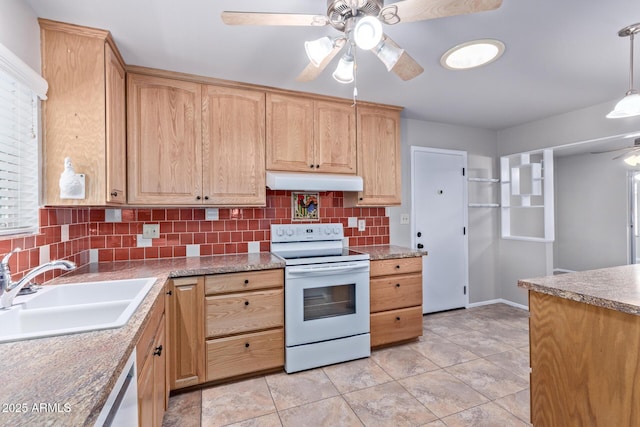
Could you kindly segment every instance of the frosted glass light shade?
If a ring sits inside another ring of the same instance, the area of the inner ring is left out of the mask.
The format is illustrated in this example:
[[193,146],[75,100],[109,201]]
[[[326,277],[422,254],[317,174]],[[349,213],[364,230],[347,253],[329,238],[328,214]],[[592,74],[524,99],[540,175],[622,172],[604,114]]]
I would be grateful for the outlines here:
[[304,44],[306,53],[310,61],[314,66],[318,67],[323,60],[330,54],[333,49],[334,45],[332,39],[326,36],[313,41],[306,41]]
[[354,78],[354,63],[353,56],[346,54],[341,57],[341,58],[332,76],[337,82],[346,84],[353,82]]
[[366,16],[358,21],[353,31],[354,41],[358,47],[364,50],[369,50],[375,47],[382,39],[383,34],[382,29],[382,25],[376,16]]
[[640,164],[640,156],[636,155],[631,155],[625,158],[624,157],[624,162],[628,165],[634,167]]
[[376,55],[386,67],[387,71],[391,71],[398,61],[401,56],[404,52],[404,49],[398,47],[398,46],[383,41],[378,44],[374,50],[374,52]]
[[632,89],[633,90],[628,91],[624,98],[619,101],[614,108],[606,117],[609,118],[620,118],[631,117],[635,116],[640,115],[640,94],[637,93],[637,91]]
[[491,63],[500,57],[505,52],[505,45],[501,41],[493,39],[481,39],[467,42],[449,49],[441,58],[440,62],[443,67],[453,70],[461,70],[474,68]]

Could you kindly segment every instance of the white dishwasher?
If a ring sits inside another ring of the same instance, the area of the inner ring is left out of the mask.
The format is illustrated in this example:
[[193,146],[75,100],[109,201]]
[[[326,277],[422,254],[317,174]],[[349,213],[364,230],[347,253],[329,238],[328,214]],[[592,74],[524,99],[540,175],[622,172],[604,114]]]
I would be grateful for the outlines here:
[[138,426],[138,409],[137,386],[136,353],[135,347],[125,366],[96,421],[95,426],[99,426],[134,427]]

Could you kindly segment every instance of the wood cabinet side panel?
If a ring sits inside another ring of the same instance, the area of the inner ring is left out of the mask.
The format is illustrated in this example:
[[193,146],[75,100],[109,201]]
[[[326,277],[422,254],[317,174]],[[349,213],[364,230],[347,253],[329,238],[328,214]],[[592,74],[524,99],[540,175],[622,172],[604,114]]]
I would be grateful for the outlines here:
[[249,205],[262,206],[266,204],[265,161],[265,92],[210,86],[203,86],[202,106],[203,120],[202,124],[203,136],[203,191],[206,203],[214,204]]
[[[49,83],[48,98],[43,104],[43,115],[44,199],[46,205],[99,205],[105,203],[105,75],[105,41],[98,38],[90,38],[65,32],[42,29],[41,33],[42,39],[42,58],[43,76]],[[76,173],[85,173],[85,199],[61,199],[59,185],[60,174],[64,171],[64,158],[70,156]]]
[[107,203],[122,204],[126,203],[126,127],[126,79],[124,67],[120,62],[119,58],[109,44],[105,44],[105,63],[106,129],[106,178],[105,195]]
[[536,426],[584,425],[595,426],[640,426],[640,351],[640,317],[544,294],[530,291],[530,314],[531,392],[531,422]]

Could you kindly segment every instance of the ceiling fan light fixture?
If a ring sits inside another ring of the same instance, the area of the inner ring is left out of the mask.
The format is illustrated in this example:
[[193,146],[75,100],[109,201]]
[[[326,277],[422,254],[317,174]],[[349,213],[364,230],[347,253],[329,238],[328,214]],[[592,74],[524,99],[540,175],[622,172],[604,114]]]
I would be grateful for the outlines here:
[[318,39],[311,41],[306,41],[304,44],[306,53],[310,61],[314,66],[318,67],[326,57],[330,54],[334,47],[334,42],[329,36],[325,36]]
[[479,67],[495,61],[502,56],[505,50],[505,46],[503,42],[493,39],[480,39],[463,43],[448,50],[442,55],[440,62],[443,67],[452,70],[465,70]]
[[351,53],[349,52],[341,57],[335,70],[332,76],[337,82],[345,84],[350,83],[354,81],[354,70],[355,66],[354,59]]
[[374,16],[366,16],[358,20],[353,30],[354,41],[358,47],[364,50],[370,50],[381,42],[383,35],[382,25],[378,18]]
[[640,165],[640,156],[631,154],[633,155],[627,156],[628,157],[624,158],[624,162],[628,165],[634,167]]
[[398,61],[404,52],[404,49],[401,48],[394,44],[388,43],[386,41],[382,41],[372,50],[375,54],[386,67],[387,71],[391,71]]

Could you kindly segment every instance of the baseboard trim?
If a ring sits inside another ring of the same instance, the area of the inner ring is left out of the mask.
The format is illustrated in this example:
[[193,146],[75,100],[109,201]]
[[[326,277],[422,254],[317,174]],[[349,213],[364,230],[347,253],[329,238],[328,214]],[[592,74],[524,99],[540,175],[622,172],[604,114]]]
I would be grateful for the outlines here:
[[470,308],[483,306],[488,305],[501,303],[522,309],[527,310],[529,309],[527,305],[524,305],[500,298],[501,299],[496,299],[483,301],[474,303],[471,303],[466,306],[466,308]]

